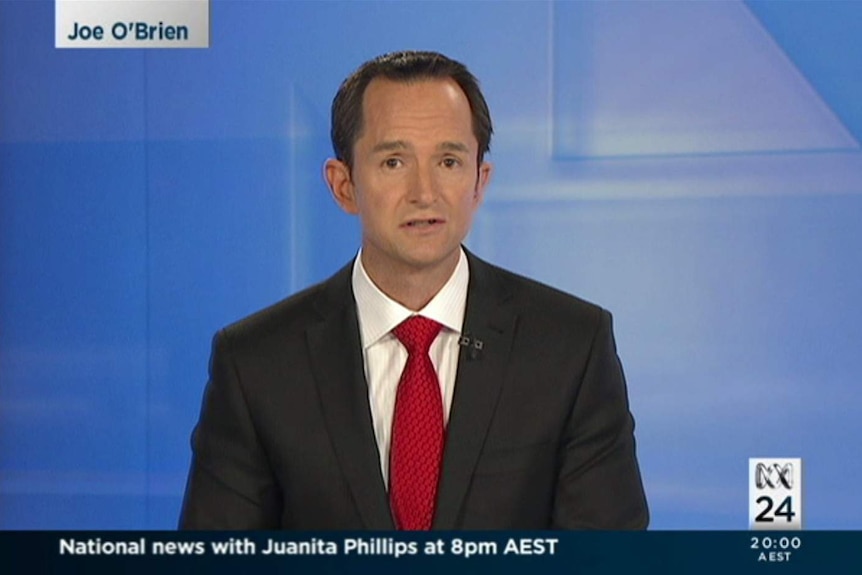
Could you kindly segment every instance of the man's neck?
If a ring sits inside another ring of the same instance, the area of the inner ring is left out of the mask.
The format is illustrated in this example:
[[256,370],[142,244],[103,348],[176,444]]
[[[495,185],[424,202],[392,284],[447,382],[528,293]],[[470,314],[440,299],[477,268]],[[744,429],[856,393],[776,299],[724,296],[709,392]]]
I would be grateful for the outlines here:
[[373,283],[385,294],[393,300],[413,311],[417,311],[425,307],[443,287],[452,275],[460,258],[460,251],[457,250],[443,261],[431,266],[418,267],[404,266],[394,268],[377,261],[372,257],[368,257],[364,250],[361,254],[361,261],[366,273]]

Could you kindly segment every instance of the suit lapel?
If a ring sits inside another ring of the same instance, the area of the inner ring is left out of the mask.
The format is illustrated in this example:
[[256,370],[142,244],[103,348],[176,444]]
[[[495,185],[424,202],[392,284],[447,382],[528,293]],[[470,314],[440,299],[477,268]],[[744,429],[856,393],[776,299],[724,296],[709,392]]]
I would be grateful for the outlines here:
[[364,371],[358,323],[351,287],[351,265],[347,265],[330,280],[322,297],[315,305],[323,320],[308,329],[307,337],[313,372],[317,385],[325,420],[336,453],[364,525],[369,529],[384,530],[394,529],[379,462],[379,456],[374,435]]
[[504,377],[515,330],[516,316],[511,306],[505,305],[510,295],[491,266],[474,257],[468,252],[470,279],[463,333],[474,341],[482,341],[482,352],[472,354],[468,348],[462,348],[459,358],[455,389],[448,428],[433,529],[456,530],[459,513],[496,407]]

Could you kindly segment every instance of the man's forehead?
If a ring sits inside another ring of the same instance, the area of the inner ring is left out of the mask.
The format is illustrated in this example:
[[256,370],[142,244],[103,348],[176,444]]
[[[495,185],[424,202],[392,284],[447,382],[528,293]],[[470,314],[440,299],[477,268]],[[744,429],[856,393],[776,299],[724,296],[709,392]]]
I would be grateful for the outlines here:
[[374,147],[409,147],[410,143],[389,132],[398,128],[422,127],[423,133],[433,131],[450,132],[434,145],[454,151],[471,147],[474,139],[472,113],[468,99],[458,84],[452,78],[432,78],[404,81],[391,80],[386,78],[374,78],[364,92],[362,111],[363,117],[361,135],[369,135],[375,139]]
[[370,81],[367,86],[365,91],[366,95],[369,91],[376,90],[394,89],[401,88],[406,89],[428,85],[448,86],[452,88],[457,92],[463,94],[463,91],[457,82],[452,78],[448,76],[434,77],[434,76],[405,79],[390,78],[383,76],[377,76]]
[[370,113],[390,113],[410,109],[413,104],[434,107],[448,106],[470,115],[470,105],[466,95],[454,79],[448,78],[433,78],[404,81],[391,80],[386,78],[376,78],[369,83],[363,95],[362,107],[364,116]]

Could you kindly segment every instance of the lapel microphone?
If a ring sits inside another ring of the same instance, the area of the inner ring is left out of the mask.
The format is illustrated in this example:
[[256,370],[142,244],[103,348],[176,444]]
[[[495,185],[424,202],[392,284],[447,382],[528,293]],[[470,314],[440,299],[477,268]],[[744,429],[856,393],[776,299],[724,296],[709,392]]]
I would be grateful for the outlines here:
[[473,337],[469,334],[464,334],[459,338],[458,345],[464,348],[468,353],[468,360],[479,360],[481,359],[484,346],[484,342],[477,338]]

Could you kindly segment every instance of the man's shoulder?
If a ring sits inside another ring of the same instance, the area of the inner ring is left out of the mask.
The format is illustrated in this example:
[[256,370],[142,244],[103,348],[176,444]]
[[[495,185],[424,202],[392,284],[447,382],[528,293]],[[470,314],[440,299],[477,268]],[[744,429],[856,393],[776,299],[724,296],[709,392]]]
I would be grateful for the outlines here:
[[349,300],[349,282],[345,284],[345,276],[350,267],[349,265],[328,279],[304,289],[226,326],[219,331],[219,335],[237,343],[256,343],[277,337],[281,338],[292,333],[301,334],[311,325],[320,321],[324,313],[334,305],[339,305]]
[[579,319],[597,322],[601,315],[608,312],[598,305],[590,301],[534,279],[503,268],[472,256],[479,270],[492,277],[515,306],[526,312],[559,317],[564,320]]

